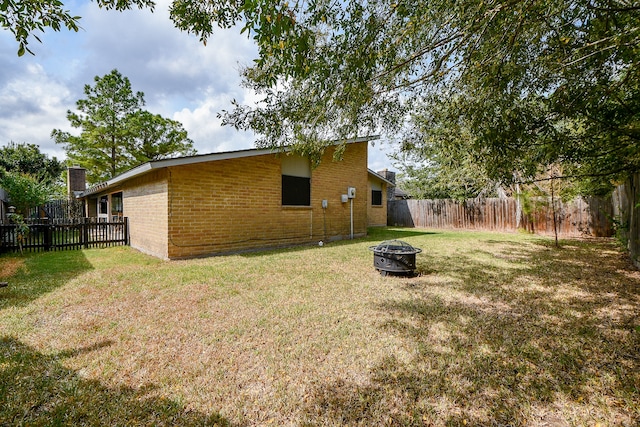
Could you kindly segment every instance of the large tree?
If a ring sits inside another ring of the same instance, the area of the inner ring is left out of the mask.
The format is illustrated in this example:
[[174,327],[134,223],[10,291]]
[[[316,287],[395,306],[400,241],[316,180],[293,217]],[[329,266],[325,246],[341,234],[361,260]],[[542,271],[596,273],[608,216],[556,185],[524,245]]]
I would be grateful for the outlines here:
[[193,143],[188,137],[187,131],[183,127],[181,123],[177,121],[165,118],[160,115],[151,113],[147,111],[138,111],[129,118],[129,122],[131,133],[131,137],[129,145],[129,151],[135,163],[143,163],[162,159],[179,155],[192,155],[196,153],[193,147]]
[[140,110],[144,103],[144,96],[142,92],[133,92],[129,79],[114,69],[108,74],[102,77],[96,76],[94,87],[88,84],[84,86],[85,99],[77,100],[77,112],[67,111],[67,117],[72,127],[81,129],[81,134],[77,136],[58,130],[52,131],[52,136],[56,142],[64,145],[70,162],[87,168],[89,182],[94,183],[108,179],[130,168],[130,159],[127,149],[130,138],[130,130],[128,124],[129,116]]
[[[570,176],[614,178],[639,169],[640,106],[640,47],[640,5],[622,1],[409,1],[389,2],[376,0],[365,2],[341,2],[283,3],[262,12],[262,20],[250,16],[247,25],[254,34],[262,53],[256,65],[245,70],[246,83],[266,94],[264,102],[256,107],[239,106],[225,116],[227,123],[260,131],[268,144],[301,140],[316,146],[318,141],[352,136],[360,132],[381,130],[401,134],[404,150],[429,153],[433,147],[455,153],[472,152],[489,177],[505,181],[532,180],[551,165],[559,163]],[[465,150],[456,149],[462,143]]]
[[28,213],[29,208],[41,205],[52,198],[63,192],[62,177],[64,165],[54,157],[50,159],[47,155],[41,152],[38,146],[34,144],[11,142],[5,146],[0,148],[0,185],[8,194],[9,203],[15,207],[18,214],[24,215]]
[[86,98],[77,101],[77,112],[68,111],[67,117],[73,127],[81,129],[80,135],[75,135],[59,130],[53,130],[52,135],[56,142],[64,145],[70,163],[77,164],[87,169],[87,179],[89,183],[94,184],[111,178],[143,162],[194,153],[192,141],[188,138],[186,132],[179,123],[144,111],[144,94],[140,92],[133,92],[129,79],[116,70],[102,77],[95,76],[95,86],[85,85],[84,90]]
[[[470,138],[465,142],[488,169],[488,175],[507,180],[530,180],[551,164],[562,163],[564,172],[581,177],[617,177],[640,169],[638,152],[640,81],[640,4],[635,0],[408,0],[284,1],[174,0],[169,10],[177,27],[196,34],[204,41],[211,36],[215,24],[224,28],[238,25],[256,41],[260,51],[255,65],[244,70],[245,83],[265,96],[257,106],[239,106],[223,114],[225,123],[241,128],[249,128],[264,136],[258,143],[273,146],[294,143],[300,151],[317,152],[326,140],[345,138],[368,132],[408,135],[406,150],[420,150],[420,140],[429,140],[433,135],[428,125],[443,126],[442,117],[467,128]],[[103,3],[128,7],[138,3],[128,0]]]
[[[172,16],[179,28],[199,34],[204,40],[212,33],[211,20],[225,27],[240,21],[258,44],[260,55],[254,66],[244,69],[245,83],[265,95],[261,105],[239,106],[224,114],[225,123],[256,131],[264,136],[259,143],[273,145],[295,143],[310,152],[322,145],[322,141],[350,137],[361,133],[381,131],[399,135],[405,150],[418,151],[438,144],[443,151],[463,143],[491,178],[507,181],[531,181],[551,166],[559,163],[566,174],[580,178],[611,180],[639,170],[640,106],[640,3],[627,0],[477,0],[391,1],[380,0],[335,2],[324,0],[297,2],[259,0],[250,2],[178,0],[173,3]],[[464,129],[466,140],[456,140],[458,129]]]
[[64,164],[55,157],[50,158],[45,154],[41,152],[38,146],[34,144],[9,142],[6,146],[0,147],[0,170],[12,173],[20,173],[30,175],[39,181],[47,185],[52,185],[60,183],[62,174],[64,170]]

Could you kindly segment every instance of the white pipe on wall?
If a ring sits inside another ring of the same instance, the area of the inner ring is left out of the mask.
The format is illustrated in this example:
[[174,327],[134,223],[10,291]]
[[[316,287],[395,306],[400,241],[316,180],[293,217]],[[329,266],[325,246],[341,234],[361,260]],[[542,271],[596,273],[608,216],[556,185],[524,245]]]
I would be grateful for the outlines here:
[[351,198],[350,201],[350,239],[353,240],[354,236],[354,232],[353,213],[353,198]]

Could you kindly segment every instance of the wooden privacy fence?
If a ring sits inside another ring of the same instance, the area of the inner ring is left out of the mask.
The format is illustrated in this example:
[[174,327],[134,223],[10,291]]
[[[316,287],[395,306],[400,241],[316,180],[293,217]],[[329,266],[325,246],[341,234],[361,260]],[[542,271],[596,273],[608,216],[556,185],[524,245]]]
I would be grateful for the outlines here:
[[106,222],[98,221],[94,218],[81,218],[73,220],[44,220],[34,221],[29,224],[29,233],[25,236],[20,235],[18,228],[15,224],[0,224],[0,252],[15,252],[20,251],[20,245],[24,251],[51,251],[123,245],[129,245],[129,235],[128,218],[124,218],[120,221],[114,222]]
[[[529,213],[524,213],[518,201],[513,198],[502,199],[494,198],[473,199],[460,202],[453,200],[394,200],[388,202],[388,225],[427,228],[488,230],[495,231],[515,231],[519,229],[525,229],[533,233],[550,235],[554,235],[554,221],[551,200],[537,199]],[[564,236],[611,236],[613,232],[611,219],[613,212],[611,199],[589,198],[580,198],[568,203],[563,203],[559,200],[555,200],[556,222],[558,234]]]
[[628,177],[628,178],[623,184],[618,186],[613,193],[614,217],[616,222],[617,235],[627,247],[630,256],[636,266],[640,269],[640,172]]

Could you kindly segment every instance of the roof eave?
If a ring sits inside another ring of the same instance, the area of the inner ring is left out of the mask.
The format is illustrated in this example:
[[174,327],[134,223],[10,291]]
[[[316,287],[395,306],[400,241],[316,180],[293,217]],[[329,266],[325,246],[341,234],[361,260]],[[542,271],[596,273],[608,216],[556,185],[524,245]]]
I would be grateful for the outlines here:
[[[144,163],[104,182],[98,184],[82,192],[78,198],[86,197],[106,190],[124,181],[144,174],[156,169],[214,161],[225,160],[269,154],[273,154],[282,151],[287,152],[293,149],[290,147],[281,147],[277,149],[252,149],[233,151],[167,159],[160,160]],[[380,135],[374,135],[334,141],[334,145],[366,142],[379,139]]]
[[368,173],[371,175],[372,175],[378,179],[394,187],[396,186],[396,184],[380,175],[374,171],[370,169],[368,169]]

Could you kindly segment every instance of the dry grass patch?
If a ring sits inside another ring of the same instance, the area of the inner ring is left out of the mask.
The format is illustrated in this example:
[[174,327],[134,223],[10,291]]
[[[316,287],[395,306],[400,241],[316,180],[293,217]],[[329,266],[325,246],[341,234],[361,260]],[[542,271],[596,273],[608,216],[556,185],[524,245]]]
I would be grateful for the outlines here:
[[0,279],[5,279],[16,275],[19,270],[24,267],[24,259],[12,257],[13,258],[0,258]]
[[[566,241],[559,251],[547,240],[525,235],[429,232],[418,230],[373,230],[369,239],[315,247],[176,262],[161,262],[124,248],[24,257],[25,268],[11,276],[16,290],[0,296],[0,424],[108,424],[117,419],[124,424],[207,425],[538,425],[552,421],[559,425],[636,425],[639,421],[639,278],[610,240]],[[397,236],[424,250],[418,257],[419,277],[383,278],[373,270],[369,244]]]

